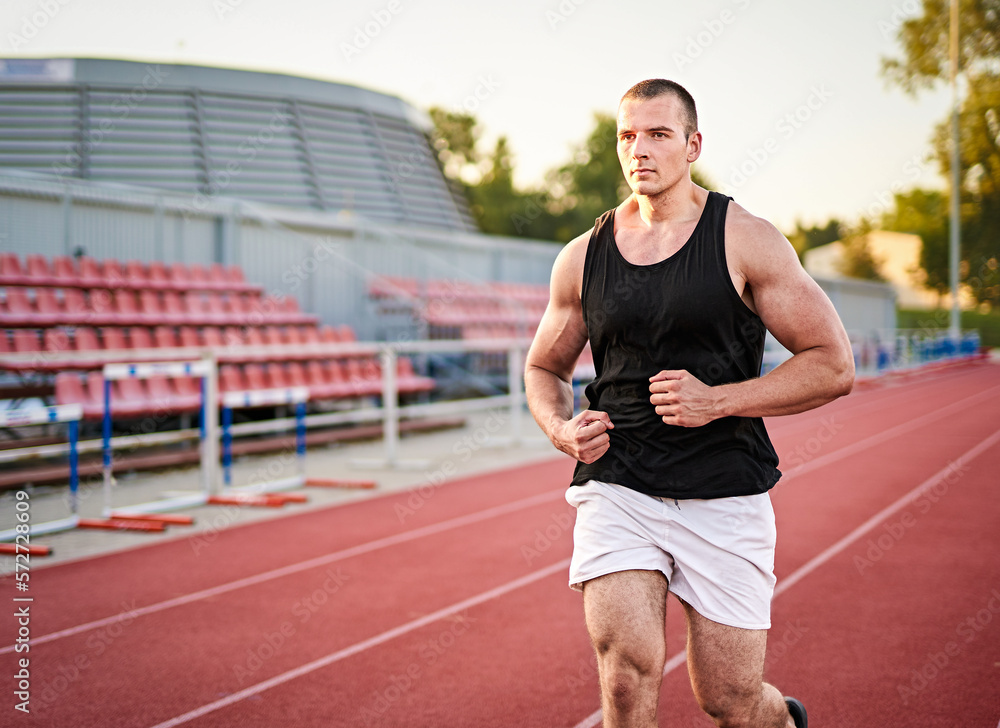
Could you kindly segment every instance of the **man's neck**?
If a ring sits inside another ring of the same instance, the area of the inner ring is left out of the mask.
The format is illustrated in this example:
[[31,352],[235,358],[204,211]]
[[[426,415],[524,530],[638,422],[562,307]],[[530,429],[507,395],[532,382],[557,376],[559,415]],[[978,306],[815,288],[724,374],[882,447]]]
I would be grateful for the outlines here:
[[650,196],[633,194],[631,200],[634,205],[633,209],[639,219],[635,222],[651,227],[681,223],[699,215],[701,208],[701,189],[688,179],[655,195]]

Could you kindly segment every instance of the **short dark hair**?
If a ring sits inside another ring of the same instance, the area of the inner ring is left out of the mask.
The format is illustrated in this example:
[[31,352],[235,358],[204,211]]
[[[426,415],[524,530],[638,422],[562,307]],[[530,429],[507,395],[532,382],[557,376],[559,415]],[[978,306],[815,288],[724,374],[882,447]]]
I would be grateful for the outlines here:
[[620,103],[630,100],[637,99],[642,100],[655,98],[664,95],[672,95],[680,101],[684,112],[685,135],[689,138],[692,134],[698,130],[698,125],[696,105],[692,96],[685,88],[676,82],[665,79],[650,79],[639,82],[632,87],[623,95]]

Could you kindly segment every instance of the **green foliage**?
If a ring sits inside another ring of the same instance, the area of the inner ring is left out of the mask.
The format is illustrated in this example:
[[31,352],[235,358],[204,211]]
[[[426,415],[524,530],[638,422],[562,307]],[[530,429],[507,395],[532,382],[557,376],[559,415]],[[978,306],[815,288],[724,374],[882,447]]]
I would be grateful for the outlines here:
[[786,236],[801,260],[807,250],[841,240],[845,226],[838,220],[834,218],[829,220],[824,226],[815,225],[808,228],[803,227],[801,221],[796,221],[796,229]]
[[[1000,0],[960,0],[960,20],[959,67],[965,91],[959,114],[960,136],[960,179],[962,242],[961,256],[967,278],[984,265],[995,267],[1000,257]],[[903,22],[897,36],[903,51],[903,59],[883,59],[883,73],[888,80],[913,94],[949,80],[949,0],[924,0],[921,15]],[[942,173],[950,182],[952,137],[950,118],[938,124],[933,137],[934,151]],[[924,256],[928,266],[928,279],[936,284],[947,277],[947,266],[940,268],[941,251],[934,248],[939,241],[932,239]],[[978,301],[1000,306],[1000,286],[969,284]]]
[[908,192],[895,194],[895,208],[884,214],[881,223],[882,229],[918,235],[922,240],[920,264],[926,274],[925,286],[942,294],[950,291],[949,272],[949,240],[948,199],[941,191],[915,189]]
[[873,256],[865,234],[856,234],[844,240],[843,258],[838,263],[839,272],[847,277],[878,281],[886,281],[880,270],[880,262]]

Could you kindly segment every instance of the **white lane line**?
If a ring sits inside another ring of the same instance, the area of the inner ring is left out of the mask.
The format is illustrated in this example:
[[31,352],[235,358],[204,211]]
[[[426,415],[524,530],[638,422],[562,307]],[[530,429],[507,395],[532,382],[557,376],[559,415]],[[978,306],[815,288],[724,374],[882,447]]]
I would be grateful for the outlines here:
[[[129,620],[180,606],[318,567],[359,555],[411,541],[521,510],[550,501],[561,499],[564,495],[564,488],[515,501],[481,511],[372,541],[319,557],[181,596],[128,611],[127,616]],[[114,624],[126,616],[120,613],[115,615],[33,638],[29,641],[32,647]],[[8,645],[0,649],[0,655],[13,652],[16,645]]]
[[565,559],[485,592],[406,623],[375,636],[276,676],[221,699],[156,725],[152,728],[172,728],[241,701],[247,698],[379,645],[439,620],[501,596],[558,572],[567,570],[571,559]]
[[[774,599],[809,575],[888,518],[914,501],[925,492],[953,474],[958,473],[973,460],[987,450],[1000,442],[1000,430],[998,430],[903,496],[882,510],[788,576],[781,580],[774,592]],[[601,722],[603,710],[599,709],[575,725],[574,728],[593,728]],[[671,657],[664,669],[663,676],[685,663],[686,651],[682,650]]]

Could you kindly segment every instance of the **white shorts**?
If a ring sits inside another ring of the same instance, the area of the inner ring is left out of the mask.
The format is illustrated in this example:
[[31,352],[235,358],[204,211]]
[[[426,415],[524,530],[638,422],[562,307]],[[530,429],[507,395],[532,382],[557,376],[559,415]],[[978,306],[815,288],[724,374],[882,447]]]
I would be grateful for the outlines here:
[[770,625],[770,604],[776,580],[773,573],[776,534],[773,511],[768,493],[727,498],[679,500],[653,497],[619,485],[592,480],[581,486],[570,486],[565,499],[577,509],[572,560],[570,567],[570,587],[582,591],[584,582],[611,573],[628,570],[659,570],[668,578],[669,590],[705,617],[715,622],[746,629],[768,629]]

